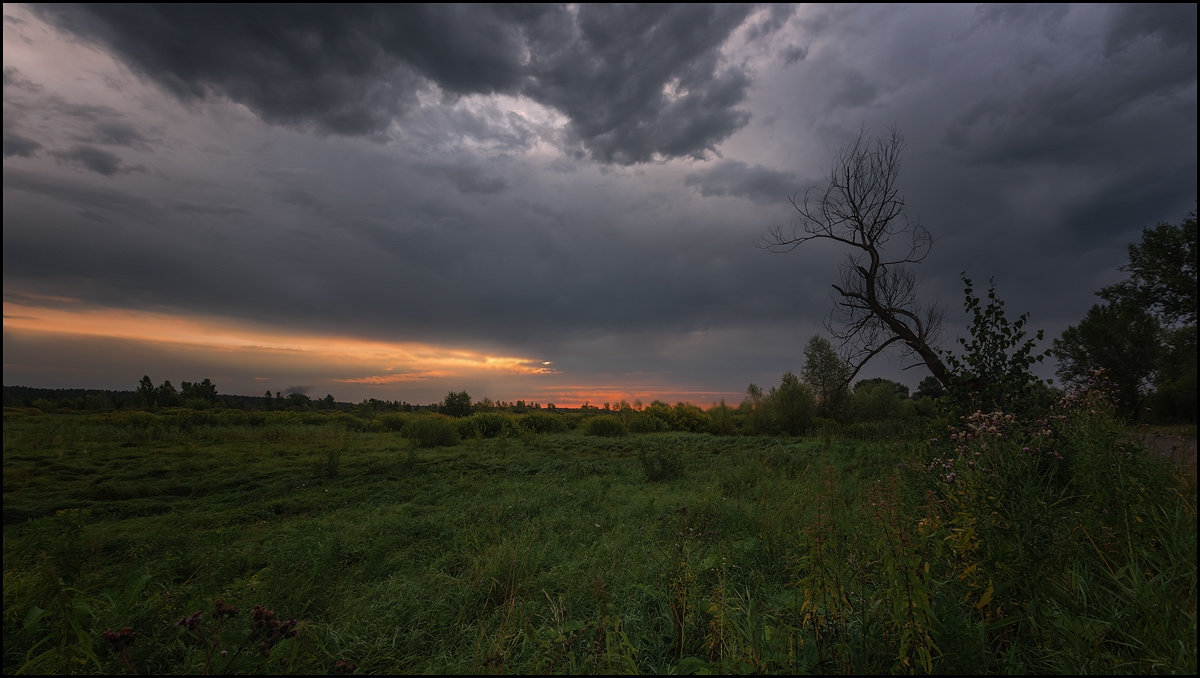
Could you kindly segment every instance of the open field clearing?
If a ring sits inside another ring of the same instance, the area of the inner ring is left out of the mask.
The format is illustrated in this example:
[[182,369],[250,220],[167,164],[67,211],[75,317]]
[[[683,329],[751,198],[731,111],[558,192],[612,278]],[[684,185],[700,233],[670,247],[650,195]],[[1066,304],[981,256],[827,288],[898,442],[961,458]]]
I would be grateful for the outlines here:
[[[993,467],[977,484],[962,465],[951,483],[929,461],[945,453],[921,436],[895,442],[671,433],[601,436],[574,431],[463,440],[454,445],[424,448],[395,431],[367,431],[337,413],[127,413],[45,415],[35,410],[7,410],[4,419],[4,673],[326,673],[331,671],[368,673],[1001,672],[1193,672],[1195,668],[1195,486],[1137,448],[1091,431],[1087,446],[1071,437],[1027,466]],[[1000,444],[979,439],[980,465]]]

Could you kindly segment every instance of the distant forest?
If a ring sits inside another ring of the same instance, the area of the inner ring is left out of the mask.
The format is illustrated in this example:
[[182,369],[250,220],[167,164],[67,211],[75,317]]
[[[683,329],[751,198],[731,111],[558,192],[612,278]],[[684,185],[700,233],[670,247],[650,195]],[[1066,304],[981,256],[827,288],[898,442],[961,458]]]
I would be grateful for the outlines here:
[[[168,380],[156,387],[148,376],[144,376],[137,390],[117,390],[66,388],[47,388],[20,386],[3,386],[3,403],[5,407],[37,408],[46,411],[85,411],[146,410],[175,407],[198,409],[222,408],[227,409],[273,411],[368,410],[388,412],[446,411],[461,407],[460,400],[466,399],[467,412],[448,412],[456,415],[469,414],[471,410],[502,410],[518,413],[543,409],[541,405],[520,400],[510,402],[483,400],[472,404],[466,392],[450,393],[445,401],[433,404],[412,404],[405,401],[366,399],[359,403],[337,402],[331,394],[318,399],[296,392],[288,393],[267,391],[261,396],[217,394],[217,386],[208,379],[194,383],[183,381],[177,390]],[[549,404],[548,411],[574,411],[570,408],[558,408]],[[586,406],[580,409],[600,409]]]
[[[168,381],[154,389],[154,398],[148,398],[145,390],[117,390],[62,388],[57,389],[7,385],[3,387],[3,403],[5,407],[34,407],[45,410],[101,411],[161,407],[221,408],[251,410],[296,410],[347,409],[351,404],[335,401],[331,395],[315,400],[304,394],[299,393],[253,396],[217,394],[214,387],[196,392],[189,388],[173,389]],[[425,408],[401,402],[370,399],[369,403],[376,405],[382,411],[412,411]],[[182,382],[181,386],[190,387],[189,382]]]

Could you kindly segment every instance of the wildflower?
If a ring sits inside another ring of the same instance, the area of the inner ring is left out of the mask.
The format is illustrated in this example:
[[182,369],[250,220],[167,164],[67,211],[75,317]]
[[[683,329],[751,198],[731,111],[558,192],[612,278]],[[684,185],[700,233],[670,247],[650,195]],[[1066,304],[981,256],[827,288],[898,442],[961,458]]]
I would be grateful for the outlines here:
[[183,626],[189,631],[195,631],[201,622],[202,620],[202,613],[198,611],[187,617],[182,617],[177,623],[178,626]]
[[236,606],[227,604],[222,599],[218,599],[215,603],[215,615],[219,618],[223,616],[227,616],[231,617],[238,614],[238,609]]
[[102,635],[104,642],[114,651],[120,653],[124,653],[133,643],[137,635],[132,628],[127,626],[115,632],[110,629],[106,629]]

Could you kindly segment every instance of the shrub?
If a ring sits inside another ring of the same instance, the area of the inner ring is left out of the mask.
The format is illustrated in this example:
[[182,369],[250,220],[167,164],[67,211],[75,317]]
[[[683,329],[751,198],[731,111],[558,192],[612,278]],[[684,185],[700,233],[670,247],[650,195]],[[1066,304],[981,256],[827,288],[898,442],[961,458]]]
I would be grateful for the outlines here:
[[567,423],[560,415],[543,412],[530,412],[519,418],[518,423],[521,429],[528,432],[541,434],[546,433],[562,432],[567,430]]
[[637,413],[632,419],[629,425],[629,430],[635,433],[650,433],[668,431],[671,427],[668,421],[654,412],[650,411],[643,411]]
[[585,435],[612,437],[627,435],[627,430],[624,424],[617,416],[611,415],[602,415],[590,418],[587,422],[585,428]]
[[[1194,547],[1189,556],[1164,545],[1173,539],[1172,512],[1153,507],[1169,506],[1165,466],[1123,438],[1115,408],[1099,379],[1083,391],[1066,393],[1044,418],[1030,419],[1001,411],[971,413],[934,446],[942,451],[926,468],[941,509],[929,519],[941,528],[953,580],[993,652],[1021,646],[1021,656],[1010,650],[1005,660],[1033,672],[1059,673],[1068,650],[1079,662],[1097,647],[1136,647],[1141,654],[1126,667],[1133,671],[1150,656],[1164,657],[1175,651],[1169,639],[1152,648],[1144,646],[1148,638],[1178,639],[1194,633],[1194,617],[1168,616],[1153,623],[1177,623],[1179,628],[1148,633],[1134,615],[1124,615],[1126,623],[1097,628],[1093,623],[1097,598],[1113,609],[1169,609],[1174,587],[1161,585],[1189,559],[1194,583]],[[1150,587],[1138,577],[1126,577],[1132,571],[1157,574],[1163,581]],[[1078,596],[1084,583],[1104,595]]]
[[414,417],[404,428],[403,433],[405,437],[413,440],[421,447],[453,446],[459,442],[459,436],[458,429],[454,421],[448,416],[439,414],[430,414],[422,416]]
[[487,438],[506,437],[517,433],[517,425],[511,416],[500,412],[479,412],[458,420],[458,433],[463,438]]
[[353,432],[381,432],[385,430],[384,424],[381,420],[373,418],[366,418],[351,416],[345,422],[347,430]]
[[403,431],[404,427],[408,424],[410,418],[406,415],[402,413],[387,413],[379,416],[378,419],[386,431],[391,431],[396,432]]
[[680,403],[675,406],[673,412],[675,428],[682,431],[695,432],[709,432],[712,427],[712,417],[696,406],[684,403]]

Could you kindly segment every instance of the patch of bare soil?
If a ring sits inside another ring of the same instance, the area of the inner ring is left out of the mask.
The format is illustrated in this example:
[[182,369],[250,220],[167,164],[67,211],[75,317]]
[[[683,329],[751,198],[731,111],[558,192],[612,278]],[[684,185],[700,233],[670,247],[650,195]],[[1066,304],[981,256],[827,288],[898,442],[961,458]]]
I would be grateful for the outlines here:
[[1145,433],[1140,435],[1140,441],[1145,448],[1151,452],[1168,458],[1179,467],[1195,475],[1197,471],[1197,438],[1193,436],[1185,436],[1167,435],[1152,433]]

